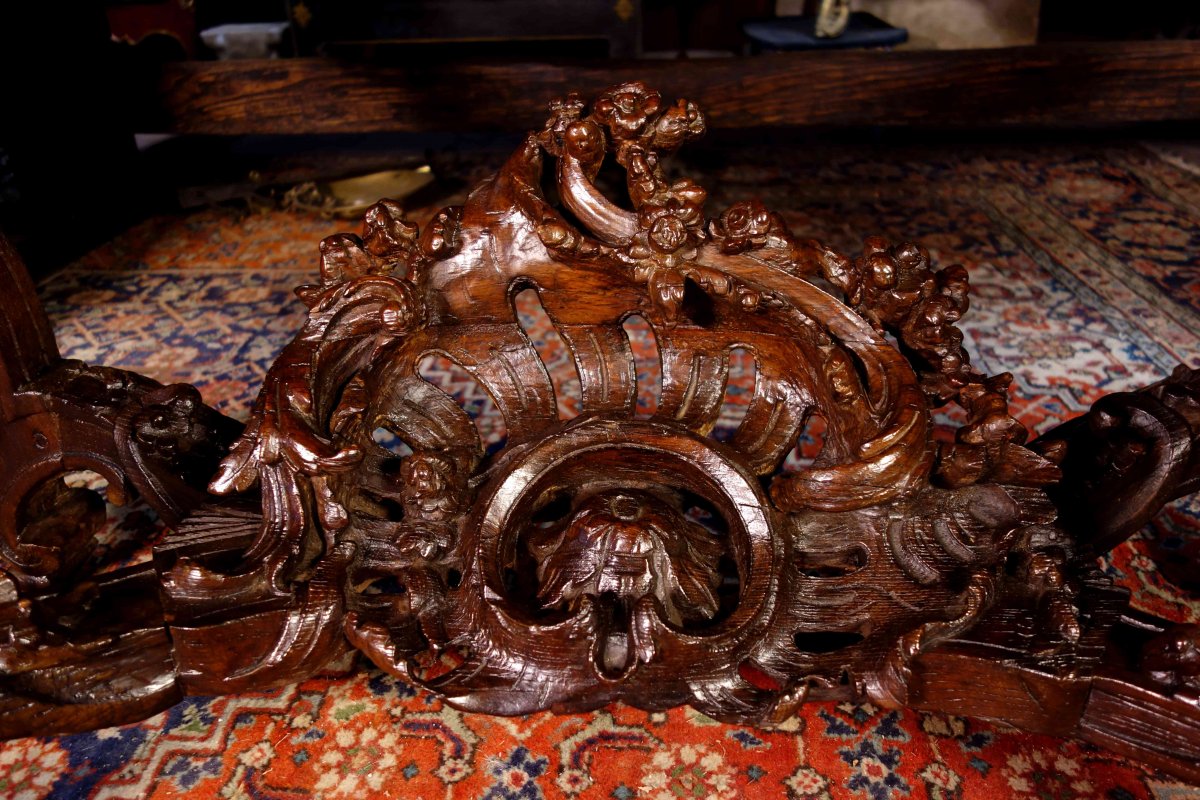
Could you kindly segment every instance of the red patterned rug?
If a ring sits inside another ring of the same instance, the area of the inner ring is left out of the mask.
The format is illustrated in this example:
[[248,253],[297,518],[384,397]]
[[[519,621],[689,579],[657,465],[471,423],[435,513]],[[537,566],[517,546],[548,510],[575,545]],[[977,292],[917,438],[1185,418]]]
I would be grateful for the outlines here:
[[[300,684],[269,692],[221,698],[193,698],[141,724],[49,739],[23,739],[0,745],[0,798],[244,797],[697,798],[775,797],[920,798],[1200,798],[1200,790],[1087,744],[1025,734],[975,719],[844,704],[810,704],[776,730],[723,725],[689,709],[654,714],[619,706],[584,715],[496,718],[463,713],[353,660]],[[747,156],[713,151],[694,156],[685,171],[713,191],[710,209],[756,195],[782,214],[798,235],[818,236],[849,252],[869,233],[924,242],[940,266],[960,260],[971,273],[974,303],[965,325],[968,347],[982,372],[1014,372],[1013,406],[1025,424],[1039,432],[1084,411],[1099,395],[1159,380],[1179,361],[1200,365],[1200,150],[1182,145],[1121,145],[897,149],[764,149]],[[316,275],[316,242],[347,225],[289,212],[250,213],[222,208],[146,221],[43,283],[41,291],[66,356],[141,371],[163,382],[190,381],[220,410],[244,418],[265,370],[303,318],[291,289]],[[1179,621],[1200,622],[1200,599],[1169,584],[1148,557],[1200,558],[1200,499],[1173,505],[1150,528],[1107,558],[1104,566],[1142,608]],[[531,297],[522,303],[523,320],[557,379],[564,412],[578,399],[566,352]],[[114,563],[136,557],[135,545],[159,526],[145,508],[117,509],[103,556]],[[459,397],[497,443],[504,435],[487,394],[435,361],[423,374]],[[649,333],[634,328],[642,404],[652,405],[656,365]],[[728,393],[724,424],[735,425],[753,384],[746,368]],[[499,162],[482,158],[456,178],[475,179]],[[421,222],[430,209],[411,210]]]

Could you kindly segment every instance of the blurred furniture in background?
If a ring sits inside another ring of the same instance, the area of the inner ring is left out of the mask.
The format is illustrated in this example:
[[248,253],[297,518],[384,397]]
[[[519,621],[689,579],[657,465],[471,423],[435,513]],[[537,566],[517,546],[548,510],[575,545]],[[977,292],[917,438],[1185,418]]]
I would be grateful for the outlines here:
[[[972,18],[953,10],[958,0],[860,0],[850,5],[910,29],[910,42],[890,53],[859,49],[750,56],[742,23],[801,8],[773,0],[589,0],[585,2],[360,0],[348,5],[311,0],[165,0],[160,3],[111,3],[69,16],[40,4],[7,4],[0,11],[4,91],[10,109],[0,140],[8,165],[0,222],[21,245],[34,272],[53,268],[153,208],[175,205],[182,173],[196,169],[193,159],[162,168],[133,147],[134,133],[215,137],[235,148],[247,136],[274,137],[274,144],[257,141],[260,151],[300,135],[489,133],[511,135],[538,124],[546,104],[570,85],[590,93],[614,81],[642,78],[703,104],[716,131],[733,126],[861,126],[995,129],[1004,126],[1071,128],[1170,124],[1200,119],[1200,43],[1184,38],[1129,41],[1131,37],[1194,36],[1200,9],[1153,0],[1138,6],[1135,23],[1118,32],[1113,3],[1064,13],[1061,1],[1040,8],[1045,43],[974,50],[960,48],[1034,41],[1037,0],[971,0]],[[280,55],[321,52],[333,56],[218,62],[196,33],[225,24],[271,22],[292,24],[280,43]],[[58,202],[65,191],[102,185],[112,201],[88,210]],[[936,18],[965,36],[939,39],[923,23]],[[29,31],[54,31],[52,47]],[[994,38],[964,35],[977,29],[996,33]],[[632,58],[651,53],[689,58]],[[180,60],[195,53],[211,60]],[[219,174],[220,162],[204,168]]]
[[[869,13],[894,26],[906,29],[910,34],[910,46],[928,49],[967,49],[1032,45],[1037,41],[1039,7],[1041,0],[849,0],[852,11]],[[778,0],[777,9],[781,17],[813,12],[813,0]]]
[[870,13],[858,11],[840,17],[826,18],[819,15],[788,16],[743,22],[743,31],[752,42],[754,52],[875,47],[895,47],[907,41],[908,33],[905,29],[892,26]]
[[928,126],[966,128],[1104,126],[1200,119],[1200,42],[1180,42],[1078,43],[971,51],[898,50],[893,52],[856,50],[719,59],[538,63],[481,62],[387,65],[320,59],[291,59],[272,63],[268,71],[251,62],[186,62],[164,65],[153,80],[142,84],[131,109],[131,126],[137,130],[220,135],[408,131],[521,131],[537,126],[548,102],[561,95],[568,84],[587,94],[613,83],[644,79],[703,104],[713,128],[830,125]]
[[289,0],[288,7],[300,54],[361,55],[415,59],[430,57],[444,58],[581,56],[630,58],[641,54],[641,0],[573,0],[569,2],[545,2],[541,0],[353,0],[347,3],[330,0]]
[[280,54],[279,49],[289,25],[285,22],[230,23],[203,30],[200,35],[205,44],[216,52],[219,60],[264,58],[278,58]]
[[193,0],[152,0],[140,2],[136,0],[111,0],[104,6],[113,41],[152,52],[163,61],[180,58],[196,58],[199,54],[194,4]]
[[1200,38],[1200,4],[1175,0],[1147,0],[1133,4],[1121,0],[1042,0],[1039,21],[1039,41],[1081,41],[1182,40]]

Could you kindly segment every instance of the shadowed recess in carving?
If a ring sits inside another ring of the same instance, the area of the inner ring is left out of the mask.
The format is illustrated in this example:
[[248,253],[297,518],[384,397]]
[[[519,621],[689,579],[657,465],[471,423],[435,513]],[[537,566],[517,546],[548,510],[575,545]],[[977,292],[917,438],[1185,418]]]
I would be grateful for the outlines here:
[[803,653],[817,655],[835,652],[860,643],[865,639],[864,634],[856,631],[797,631],[793,637],[793,642],[797,649]]
[[[718,603],[718,610],[711,620],[700,620],[693,622],[691,627],[700,628],[709,627],[726,619],[736,607],[741,588],[741,582],[736,563],[728,549],[721,554],[716,566],[721,579],[716,591]],[[686,490],[680,490],[681,502],[684,517],[688,520],[699,524],[716,536],[723,538],[729,534],[729,523],[714,504],[702,496]]]
[[596,651],[593,657],[599,672],[609,679],[616,679],[628,673],[634,664],[634,649],[628,621],[630,614],[627,602],[609,591],[595,599],[597,629]]
[[[844,352],[858,382],[858,391],[865,393],[871,384],[869,376],[869,372],[861,356],[851,348],[845,348]],[[900,349],[899,343],[895,342],[893,336],[892,346],[899,351]]]
[[407,594],[407,586],[394,575],[387,575],[364,582],[357,590],[361,595],[370,596],[383,595],[393,597]]
[[558,621],[570,616],[571,610],[566,600],[548,604],[539,600],[538,562],[529,544],[551,530],[562,529],[570,519],[575,502],[573,491],[550,490],[542,494],[534,504],[527,528],[517,538],[513,551],[508,557],[508,564],[502,572],[502,580],[505,591],[526,618],[543,624]]
[[120,504],[121,498],[110,491],[109,481],[99,473],[89,470],[75,470],[48,479],[23,500],[18,511],[17,523],[20,542],[62,549],[61,570],[69,571],[79,564],[87,562],[97,575],[150,560],[151,554],[145,545],[160,534],[164,527],[156,514],[140,497],[125,505]]
[[705,328],[710,328],[716,323],[716,313],[714,300],[710,294],[689,277],[684,282],[683,296],[680,311],[682,315],[698,327]]
[[545,493],[538,501],[529,519],[534,526],[541,528],[548,528],[562,521],[571,513],[572,499],[570,493],[564,492]]
[[622,322],[622,327],[629,341],[633,353],[637,377],[637,400],[634,418],[647,419],[657,413],[662,393],[662,374],[660,354],[656,336],[651,325],[641,315],[631,315]]
[[404,511],[401,499],[401,475],[405,459],[413,454],[412,448],[394,432],[381,425],[373,430],[371,439],[376,447],[366,455],[373,465],[372,476],[361,484],[357,493],[349,499],[349,508],[354,511],[378,519],[396,523],[404,519]]
[[818,412],[814,411],[808,415],[798,435],[796,444],[786,456],[780,466],[779,471],[783,473],[791,473],[800,472],[810,468],[822,451],[828,426],[826,419]]
[[746,417],[751,400],[754,395],[758,374],[756,358],[748,349],[739,347],[730,350],[728,354],[729,372],[717,421],[710,435],[719,441],[728,441],[734,437]]
[[[353,509],[360,512],[365,511],[370,515],[389,522],[398,523],[403,521],[405,515],[402,503],[394,498],[376,494],[371,496],[368,492],[368,496],[357,498]],[[369,501],[372,505],[364,510],[363,506],[363,500]]]
[[727,521],[714,504],[707,499],[700,495],[685,489],[679,489],[681,500],[680,504],[686,518],[703,526],[715,535],[724,536],[728,534],[729,526]]
[[384,427],[378,427],[372,433],[372,440],[381,447],[386,450],[396,458],[401,459],[411,455],[413,451],[404,441],[391,431]]
[[430,354],[419,361],[417,372],[421,378],[450,396],[472,420],[475,425],[486,452],[493,453],[503,448],[507,440],[507,424],[495,401],[485,387],[461,365],[444,355]]
[[797,570],[805,576],[815,578],[826,578],[843,577],[854,573],[865,567],[868,561],[868,550],[860,544],[845,548],[826,551],[801,551],[797,553],[795,563]]
[[720,582],[716,589],[718,609],[711,619],[694,621],[689,627],[694,630],[712,627],[723,622],[736,610],[742,587],[742,583],[737,566],[729,550],[721,554],[717,564],[717,571],[720,576]]
[[513,301],[518,321],[544,365],[553,386],[559,420],[573,419],[581,413],[582,403],[580,380],[571,349],[562,338],[543,306],[538,292],[532,288],[527,288],[515,295]]
[[36,548],[39,553],[54,554],[57,558],[35,559],[38,573],[68,575],[91,558],[96,546],[95,534],[99,532],[105,520],[105,502],[99,493],[108,485],[106,480],[94,472],[76,472],[49,478],[22,499],[17,514],[18,540],[22,546]]
[[636,212],[636,206],[629,196],[628,185],[628,175],[624,168],[614,160],[606,158],[602,161],[593,181],[595,187],[610,203],[626,212]]

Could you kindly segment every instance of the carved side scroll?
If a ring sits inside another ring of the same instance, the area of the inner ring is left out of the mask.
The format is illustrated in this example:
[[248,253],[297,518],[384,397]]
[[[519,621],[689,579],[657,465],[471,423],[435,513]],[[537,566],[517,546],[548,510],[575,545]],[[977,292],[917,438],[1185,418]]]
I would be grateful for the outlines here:
[[83,469],[96,472],[107,481],[107,499],[123,504],[139,493],[164,521],[177,522],[204,500],[204,483],[242,427],[204,405],[192,386],[167,386],[128,372],[61,359],[24,268],[6,240],[0,237],[0,275],[9,289],[0,300],[4,323],[0,330],[0,546],[0,734],[7,737],[93,728],[141,719],[180,700],[171,642],[164,627],[158,577],[150,563],[97,573],[95,536],[105,519],[104,501],[89,489],[66,486],[64,476]]

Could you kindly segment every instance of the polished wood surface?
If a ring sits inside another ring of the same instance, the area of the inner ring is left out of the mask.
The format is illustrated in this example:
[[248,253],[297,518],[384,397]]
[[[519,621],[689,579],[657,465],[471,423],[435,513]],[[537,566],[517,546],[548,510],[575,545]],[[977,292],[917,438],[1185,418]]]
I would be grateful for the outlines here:
[[[1087,414],[1034,441],[1008,411],[1009,374],[986,376],[972,366],[957,323],[969,309],[969,275],[957,264],[936,268],[921,245],[869,237],[855,256],[792,235],[778,215],[750,200],[708,216],[705,189],[685,178],[669,181],[662,162],[707,128],[702,110],[631,81],[603,91],[588,105],[576,94],[552,102],[550,117],[462,206],[445,208],[420,227],[385,199],[366,212],[361,232],[322,240],[320,276],[296,291],[308,318],[271,367],[245,428],[204,406],[194,389],[61,359],[12,249],[0,251],[13,290],[2,297],[0,603],[8,638],[0,642],[0,733],[10,736],[76,730],[138,719],[189,694],[247,691],[301,680],[353,646],[390,674],[438,693],[457,708],[495,714],[588,710],[617,700],[649,710],[687,704],[719,720],[774,725],[808,699],[864,701],[996,718],[1033,731],[1078,736],[1200,781],[1200,629],[1136,615],[1094,558],[1138,530],[1168,501],[1200,486],[1200,372],[1183,367],[1151,388],[1106,396]],[[105,475],[115,502],[138,494],[175,526],[147,563],[113,573],[88,575],[86,557],[103,512],[94,496],[62,485],[61,474],[86,467]],[[579,374],[582,413],[560,417],[553,381],[515,313],[515,295],[534,290]],[[427,354],[447,356],[489,393],[503,416],[508,438],[489,450],[463,407],[418,374]],[[637,315],[652,327],[662,374],[656,411],[640,414],[633,354],[622,324]],[[745,418],[726,441],[712,437],[736,349],[752,355],[757,377]],[[822,419],[824,447],[796,472],[780,466],[807,424]],[[625,172],[627,202],[616,203],[593,182],[608,158]],[[964,413],[952,440],[934,439],[931,413],[951,403]],[[403,454],[379,444],[383,432],[406,444]]]
[[915,125],[983,128],[1003,126],[1091,126],[1200,119],[1200,41],[1175,41],[1061,44],[965,51],[842,51],[776,54],[747,58],[579,63],[499,63],[384,66],[317,58],[248,62],[184,62],[165,65],[159,78],[129,102],[137,130],[231,135],[405,131],[522,131],[539,124],[546,104],[571,86],[588,96],[615,82],[641,79],[702,104],[711,127],[736,129],[769,125]]

